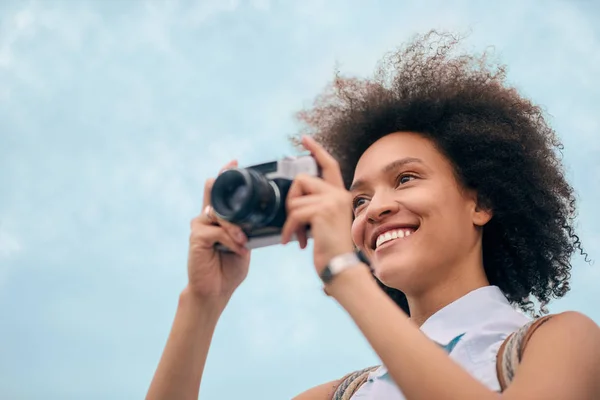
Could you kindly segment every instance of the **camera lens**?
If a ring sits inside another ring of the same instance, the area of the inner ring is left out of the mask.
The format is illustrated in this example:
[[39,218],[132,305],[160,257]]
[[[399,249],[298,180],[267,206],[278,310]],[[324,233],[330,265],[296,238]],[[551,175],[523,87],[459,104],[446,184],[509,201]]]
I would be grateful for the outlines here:
[[266,177],[250,169],[232,169],[224,172],[216,179],[211,192],[211,202],[216,213],[223,219],[236,224],[249,223],[255,227],[266,224],[276,213],[279,206],[279,193],[276,185],[272,184]]
[[224,199],[227,203],[227,205],[231,210],[236,211],[240,210],[248,199],[250,194],[248,186],[238,186],[234,188],[232,193],[228,193],[226,198]]

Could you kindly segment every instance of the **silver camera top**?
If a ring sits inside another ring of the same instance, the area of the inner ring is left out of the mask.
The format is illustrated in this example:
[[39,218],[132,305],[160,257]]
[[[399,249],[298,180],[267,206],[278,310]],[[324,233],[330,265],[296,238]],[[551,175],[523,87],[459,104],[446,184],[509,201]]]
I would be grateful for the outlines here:
[[279,178],[283,178],[293,180],[294,177],[299,174],[305,174],[313,176],[319,176],[319,168],[314,158],[308,154],[303,156],[287,156],[277,161],[277,170],[273,172],[265,174],[266,177],[270,179]]

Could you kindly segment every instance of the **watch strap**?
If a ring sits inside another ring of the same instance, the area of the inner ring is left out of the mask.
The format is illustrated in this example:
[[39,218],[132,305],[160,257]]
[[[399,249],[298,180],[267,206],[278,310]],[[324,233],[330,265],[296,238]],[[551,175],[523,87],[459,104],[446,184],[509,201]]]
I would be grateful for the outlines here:
[[336,275],[346,270],[357,266],[362,263],[371,266],[368,260],[361,251],[358,250],[354,252],[344,253],[337,256],[333,257],[320,274],[320,277],[324,284],[330,283]]

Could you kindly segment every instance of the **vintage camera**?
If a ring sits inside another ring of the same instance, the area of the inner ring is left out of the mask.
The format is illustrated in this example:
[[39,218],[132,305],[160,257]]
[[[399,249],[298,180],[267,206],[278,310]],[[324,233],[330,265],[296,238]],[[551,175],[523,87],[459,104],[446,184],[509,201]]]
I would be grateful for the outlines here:
[[280,242],[281,230],[286,220],[286,200],[289,189],[295,176],[302,173],[314,176],[321,176],[321,172],[314,158],[310,155],[294,157],[286,157],[277,161],[269,162],[244,168],[229,169],[220,174],[214,183],[211,193],[211,203],[217,216],[223,219],[241,227],[248,237],[247,248],[251,249],[269,246]]

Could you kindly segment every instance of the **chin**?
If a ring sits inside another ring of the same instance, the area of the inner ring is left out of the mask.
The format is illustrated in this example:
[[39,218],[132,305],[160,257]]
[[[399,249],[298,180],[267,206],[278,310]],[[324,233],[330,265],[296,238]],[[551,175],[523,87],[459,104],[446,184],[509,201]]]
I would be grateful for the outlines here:
[[403,256],[386,255],[383,257],[375,255],[372,260],[375,275],[384,285],[400,290],[411,286],[410,282],[414,280],[417,269],[414,267],[420,264],[418,262],[409,260],[408,257]]

